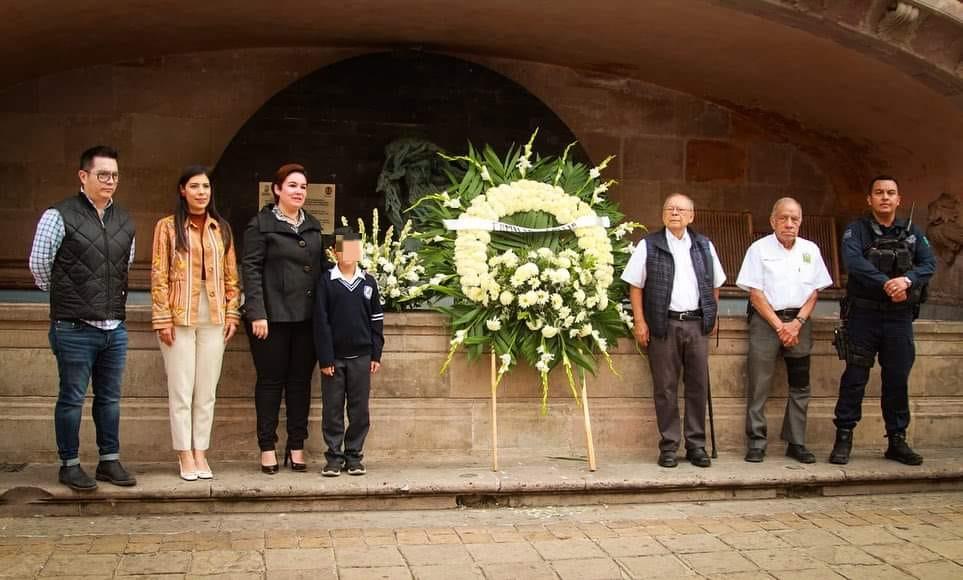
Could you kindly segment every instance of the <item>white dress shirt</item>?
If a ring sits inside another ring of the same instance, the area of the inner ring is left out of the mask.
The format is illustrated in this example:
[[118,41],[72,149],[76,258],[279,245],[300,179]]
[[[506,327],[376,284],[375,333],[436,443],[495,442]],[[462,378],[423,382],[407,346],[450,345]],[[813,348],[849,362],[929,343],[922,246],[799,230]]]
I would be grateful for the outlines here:
[[[674,261],[674,275],[672,293],[668,309],[679,312],[699,309],[699,296],[698,283],[692,263],[690,252],[692,241],[687,228],[681,239],[676,238],[667,228],[665,234],[668,246]],[[638,288],[644,288],[647,274],[646,270],[647,250],[646,243],[642,239],[635,249],[621,277],[626,282]],[[710,241],[710,251],[712,258],[714,288],[722,286],[726,279],[725,274],[714,247]]]
[[810,241],[797,237],[792,248],[787,250],[773,233],[751,244],[743,261],[736,283],[739,287],[747,291],[754,289],[761,290],[771,307],[776,311],[791,308],[800,308],[814,291],[823,289],[832,285],[832,280],[823,260],[818,246]]

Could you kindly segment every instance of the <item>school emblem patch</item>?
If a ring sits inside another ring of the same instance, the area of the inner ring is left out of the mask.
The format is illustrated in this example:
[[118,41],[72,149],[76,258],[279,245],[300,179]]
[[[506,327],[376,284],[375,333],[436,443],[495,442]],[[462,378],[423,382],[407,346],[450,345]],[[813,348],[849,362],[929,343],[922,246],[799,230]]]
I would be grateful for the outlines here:
[[373,289],[371,286],[367,285],[365,286],[364,287],[364,295],[366,299],[370,300],[373,294]]
[[810,253],[806,252],[807,253],[803,253],[803,262],[809,265],[812,261],[812,257]]

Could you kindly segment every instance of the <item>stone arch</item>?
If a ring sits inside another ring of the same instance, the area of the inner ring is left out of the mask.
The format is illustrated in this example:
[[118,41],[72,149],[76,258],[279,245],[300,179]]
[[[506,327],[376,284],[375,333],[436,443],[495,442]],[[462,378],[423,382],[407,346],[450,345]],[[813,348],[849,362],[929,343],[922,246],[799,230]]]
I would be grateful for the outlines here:
[[[291,161],[305,164],[312,182],[334,183],[337,187],[336,215],[350,218],[369,216],[373,207],[383,207],[383,198],[374,190],[384,161],[384,146],[399,137],[424,138],[457,155],[465,150],[468,138],[477,146],[488,143],[498,150],[525,141],[533,130],[539,128],[539,151],[558,152],[577,138],[557,114],[519,83],[480,64],[450,56],[420,51],[373,52],[342,60],[316,70],[279,91],[250,116],[224,150],[214,170],[214,181],[219,191],[228,192],[219,203],[238,232],[256,210],[257,182],[269,181],[278,165]],[[579,145],[572,154],[583,161],[588,159]]]

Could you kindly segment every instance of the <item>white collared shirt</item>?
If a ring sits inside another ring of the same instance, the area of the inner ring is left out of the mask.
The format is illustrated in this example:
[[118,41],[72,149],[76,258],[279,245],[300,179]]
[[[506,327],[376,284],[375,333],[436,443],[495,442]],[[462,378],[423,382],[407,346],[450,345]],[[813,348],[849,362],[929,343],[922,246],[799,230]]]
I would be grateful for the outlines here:
[[744,290],[757,289],[763,292],[767,301],[774,310],[781,310],[789,308],[800,308],[815,290],[820,290],[832,285],[832,280],[823,260],[818,246],[813,242],[797,237],[791,249],[786,249],[773,233],[751,244],[748,250],[741,267],[736,284]]
[[358,279],[364,279],[365,273],[360,265],[356,265],[354,275],[349,278],[341,272],[339,267],[336,263],[330,270],[330,280],[343,280],[349,287],[353,287],[355,283]]
[[[668,247],[674,260],[674,275],[672,293],[668,309],[679,312],[699,309],[699,294],[698,283],[692,263],[690,252],[692,241],[687,228],[681,239],[676,238],[667,228],[665,234]],[[646,269],[647,251],[646,244],[643,239],[637,245],[621,277],[625,282],[640,288],[644,287],[647,275]],[[714,288],[722,286],[726,279],[724,271],[713,244],[709,242],[710,252],[712,258]]]

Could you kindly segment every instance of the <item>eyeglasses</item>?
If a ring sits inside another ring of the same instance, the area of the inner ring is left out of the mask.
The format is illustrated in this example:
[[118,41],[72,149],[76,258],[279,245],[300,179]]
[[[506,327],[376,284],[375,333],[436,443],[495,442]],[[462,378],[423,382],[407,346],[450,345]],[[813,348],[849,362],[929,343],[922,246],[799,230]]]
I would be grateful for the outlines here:
[[683,208],[675,206],[671,206],[663,208],[663,212],[671,214],[674,213],[684,214],[692,212],[693,210],[689,208]]
[[108,183],[112,179],[115,183],[119,181],[119,173],[117,172],[100,171],[93,174],[100,183]]

